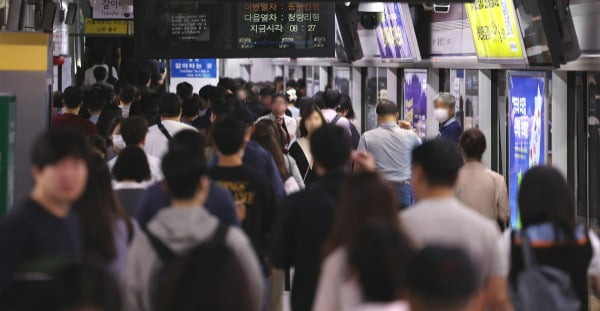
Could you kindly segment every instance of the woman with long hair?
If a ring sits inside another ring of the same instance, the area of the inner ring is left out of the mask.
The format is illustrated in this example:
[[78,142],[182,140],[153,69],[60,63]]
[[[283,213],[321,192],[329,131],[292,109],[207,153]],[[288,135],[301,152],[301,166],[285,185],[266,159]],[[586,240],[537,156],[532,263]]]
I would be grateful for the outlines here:
[[118,278],[125,263],[128,243],[133,236],[135,228],[131,219],[121,208],[113,191],[108,166],[100,157],[93,157],[89,164],[89,176],[85,191],[81,198],[73,206],[80,219],[83,237],[84,260],[89,263],[107,268]]
[[299,126],[299,138],[289,147],[289,154],[296,162],[300,171],[304,184],[308,185],[316,179],[316,174],[313,170],[314,163],[310,147],[310,138],[313,132],[322,126],[326,122],[319,108],[315,105],[302,106],[302,114]]
[[361,284],[358,269],[351,258],[357,258],[356,250],[361,248],[356,245],[362,232],[374,224],[379,228],[398,231],[400,248],[403,253],[398,259],[396,264],[401,266],[406,265],[413,250],[412,244],[402,232],[397,214],[397,204],[393,187],[377,173],[368,172],[359,174],[349,177],[342,187],[339,206],[337,210],[331,235],[325,247],[326,258],[322,267],[318,289],[313,310],[350,310],[361,304]]
[[272,155],[279,170],[282,181],[286,187],[288,194],[304,189],[304,184],[302,177],[295,161],[293,158],[284,152],[285,144],[285,140],[283,137],[283,129],[272,121],[267,119],[262,119],[256,125],[251,139],[258,143]]
[[592,281],[592,286],[596,294],[599,295],[600,275],[600,241],[594,232],[577,223],[575,217],[575,206],[572,194],[566,181],[559,171],[550,166],[539,166],[530,169],[523,177],[519,191],[518,200],[522,229],[516,231],[506,230],[504,236],[503,251],[509,255],[509,284],[515,290],[519,275],[526,270],[523,253],[523,241],[528,241],[526,246],[532,251],[533,257],[538,265],[550,266],[562,271],[570,276],[571,284],[581,304],[580,310],[588,310],[588,279]]

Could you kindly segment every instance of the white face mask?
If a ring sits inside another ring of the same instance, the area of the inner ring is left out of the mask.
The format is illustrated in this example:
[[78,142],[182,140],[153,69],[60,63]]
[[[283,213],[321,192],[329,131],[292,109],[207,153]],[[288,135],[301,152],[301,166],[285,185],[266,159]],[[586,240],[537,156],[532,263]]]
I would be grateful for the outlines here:
[[112,142],[114,147],[120,150],[124,150],[126,147],[126,145],[121,135],[112,135]]
[[436,120],[440,123],[442,123],[448,120],[449,119],[449,115],[447,110],[443,108],[438,108],[434,110],[434,115]]

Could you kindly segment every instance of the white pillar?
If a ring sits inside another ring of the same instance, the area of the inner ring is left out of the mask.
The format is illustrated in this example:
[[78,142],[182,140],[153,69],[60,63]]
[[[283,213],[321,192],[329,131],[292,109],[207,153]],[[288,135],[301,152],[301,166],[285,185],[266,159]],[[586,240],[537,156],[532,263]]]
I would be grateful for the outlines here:
[[426,132],[426,138],[431,139],[436,137],[439,131],[439,124],[436,120],[434,115],[434,111],[433,100],[437,95],[439,91],[439,69],[435,68],[429,68],[427,71],[427,109]]
[[[552,126],[552,148],[551,152],[552,156],[552,165],[556,167],[566,178],[568,169],[568,152],[567,143],[568,137],[567,133],[568,125],[568,108],[567,85],[567,71],[552,71],[552,109],[551,114],[552,118],[551,122]],[[549,114],[546,112],[546,117],[548,121]]]
[[492,96],[496,96],[492,94],[491,85],[491,70],[479,70],[478,77],[478,88],[479,126],[480,130],[484,133],[487,143],[487,148],[482,159],[483,163],[489,168],[491,167],[492,131]]
[[362,129],[362,110],[363,104],[362,91],[361,93],[362,87],[361,83],[362,79],[361,68],[359,67],[351,67],[350,77],[351,89],[351,97],[355,114],[355,118],[360,122]]
[[399,93],[397,88],[398,82],[398,73],[397,75],[398,69],[396,68],[387,68],[386,72],[387,76],[386,75],[387,81],[387,89],[388,99],[392,101],[397,104],[402,101],[401,100],[398,96]]

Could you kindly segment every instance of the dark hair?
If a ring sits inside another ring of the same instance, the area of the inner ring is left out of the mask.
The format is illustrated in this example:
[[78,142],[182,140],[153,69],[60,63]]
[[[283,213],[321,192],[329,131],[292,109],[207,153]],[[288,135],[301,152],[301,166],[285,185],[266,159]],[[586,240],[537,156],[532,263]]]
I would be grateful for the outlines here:
[[395,193],[391,185],[378,174],[369,172],[370,173],[361,173],[348,177],[342,187],[340,198],[339,207],[336,211],[336,215],[328,243],[326,247],[326,252],[330,253],[339,247],[354,248],[357,236],[367,225],[371,221],[376,220],[389,226],[393,226],[399,228],[398,209]]
[[99,156],[104,159],[106,158],[107,148],[107,144],[105,138],[100,135],[97,134],[88,136],[88,141],[90,148],[91,154]]
[[424,143],[413,150],[412,155],[412,164],[421,166],[429,185],[434,186],[440,186],[453,187],[456,181],[459,170],[463,163],[456,144],[446,140],[436,139]]
[[161,96],[158,102],[160,116],[165,117],[178,117],[181,113],[182,108],[182,104],[180,100],[175,93],[168,93]]
[[297,86],[297,82],[295,80],[291,79],[292,80],[288,80],[285,85],[287,89],[288,88],[294,88],[294,90]]
[[326,94],[322,91],[318,91],[320,92],[315,93],[312,98],[313,99],[316,106],[321,109],[325,108],[324,94]]
[[[138,104],[140,113],[142,117],[146,118],[150,126],[151,125],[156,124],[159,118],[159,109],[158,102],[160,95],[156,93],[147,93],[142,95]],[[131,109],[133,110],[133,106]]]
[[121,151],[112,170],[112,174],[115,180],[120,181],[133,180],[139,183],[150,180],[151,174],[146,154],[143,149],[137,146],[128,146],[123,150]]
[[449,309],[463,307],[473,295],[477,292],[480,287],[478,274],[476,265],[468,255],[462,250],[458,248],[451,248],[439,246],[427,246],[416,254],[410,262],[407,268],[407,282],[410,293],[418,298],[419,302],[425,304],[429,310]]
[[255,120],[254,115],[247,106],[248,105],[239,104],[239,101],[230,115],[230,116],[244,123],[247,127],[251,126],[254,122]]
[[181,151],[169,150],[162,160],[162,168],[167,186],[171,197],[175,199],[189,199],[194,197],[197,193],[201,178],[206,174],[206,163],[197,153],[186,151]]
[[274,88],[270,86],[266,86],[266,87],[261,88],[259,94],[261,96],[273,96],[275,94],[275,90]]
[[273,95],[273,101],[275,101],[275,99],[279,98],[283,98],[287,104],[288,103],[289,103],[288,95],[283,93],[278,93]]
[[299,126],[298,125],[299,129],[300,137],[307,137],[308,135],[308,131],[306,128],[305,123],[307,119],[311,117],[313,113],[317,113],[321,119],[323,124],[327,123],[325,119],[320,110],[318,107],[313,104],[313,105],[307,107],[303,107],[304,109],[301,114],[301,118]]
[[63,99],[66,107],[70,109],[75,109],[81,105],[83,101],[83,92],[81,88],[79,87],[72,86],[66,88],[63,93]]
[[329,124],[325,124],[315,131],[312,135],[310,143],[311,149],[315,162],[322,166],[327,170],[338,169],[343,167],[348,162],[352,150],[351,145],[350,138],[346,130],[338,126]]
[[96,66],[93,71],[93,75],[95,79],[97,82],[104,81],[107,77],[108,72],[106,68],[103,67],[105,66]]
[[229,114],[233,111],[235,107],[237,102],[235,96],[228,95],[230,96],[225,96],[216,98],[216,100],[212,101],[211,111],[218,119],[224,116]]
[[347,113],[346,118],[351,119],[355,119],[355,114],[350,96],[346,94],[342,94],[337,111],[340,112],[347,111]]
[[134,146],[140,144],[145,138],[148,131],[148,124],[147,120],[141,117],[133,116],[122,120],[121,125],[120,132],[126,145],[130,145]]
[[275,84],[279,82],[283,83],[283,79],[284,80],[282,76],[277,76],[274,78],[274,82]]
[[205,100],[210,100],[212,104],[220,98],[223,98],[225,95],[225,90],[222,88],[217,87],[210,85],[206,85],[199,90],[199,97]]
[[106,107],[107,103],[106,98],[103,97],[98,89],[91,88],[91,89],[86,90],[84,93],[84,104],[86,108],[90,111],[96,112],[101,111]]
[[204,136],[196,131],[192,130],[182,130],[177,133],[169,142],[169,151],[184,152],[190,152],[195,154],[204,162],[206,162],[205,157],[205,145],[206,147]]
[[151,71],[143,68],[138,71],[137,80],[138,78],[138,83],[143,86],[147,85],[151,80],[151,75],[152,77]]
[[120,125],[123,119],[122,117],[120,118],[115,118],[109,126],[104,136],[102,137],[104,137],[106,141],[108,146],[113,146],[112,139],[112,135],[116,127]]
[[200,97],[194,95],[191,97],[183,100],[182,105],[182,115],[186,117],[193,117],[198,116],[198,115],[200,108]]
[[409,240],[396,226],[377,221],[368,223],[366,227],[359,231],[353,248],[349,250],[348,256],[350,265],[357,274],[364,298],[367,302],[388,303],[397,300],[402,292],[407,288],[406,277],[408,270],[407,266],[414,254],[413,248]]
[[89,149],[88,144],[84,136],[77,132],[71,129],[63,127],[53,127],[43,133],[38,137],[33,145],[31,155],[31,162],[33,166],[41,170],[48,165],[53,165],[68,157],[73,157],[87,162],[89,155]]
[[122,102],[127,103],[131,103],[134,101],[137,94],[137,91],[135,87],[128,85],[126,85],[121,88],[119,95],[119,98]]
[[256,141],[272,155],[278,168],[281,177],[285,182],[285,178],[288,177],[289,173],[285,164],[285,160],[283,154],[282,139],[279,127],[274,121],[268,119],[264,119],[257,122],[252,136],[252,140]]
[[231,155],[237,153],[243,146],[246,133],[246,125],[242,122],[231,117],[225,117],[215,123],[211,131],[211,138],[217,150],[224,155]]
[[296,88],[301,89],[306,87],[306,83],[305,79],[299,79],[297,80],[297,84]]
[[186,99],[190,99],[193,95],[193,87],[190,83],[186,82],[182,82],[176,85],[176,93],[182,101]]
[[331,109],[336,109],[341,99],[341,94],[339,91],[330,89],[325,92],[323,98],[325,107]]
[[[240,260],[230,248],[224,245],[218,245],[203,243],[196,247],[186,256],[175,262],[167,278],[168,287],[163,297],[160,310],[200,310],[241,311],[258,311],[257,307],[259,302],[255,301],[251,294],[251,286],[248,274]],[[235,293],[235,299],[231,298],[231,293]]]
[[472,128],[467,130],[461,135],[460,140],[460,146],[462,150],[466,157],[481,160],[482,156],[486,149],[486,139],[484,134],[477,128]]
[[52,296],[52,300],[55,304],[56,309],[48,308],[51,310],[78,310],[82,307],[92,307],[92,309],[118,311],[123,310],[122,298],[119,284],[115,278],[105,269],[89,265],[77,264],[68,264],[61,267],[54,272],[50,287],[50,291]]
[[522,179],[518,195],[518,202],[520,213],[520,217],[524,229],[532,225],[549,222],[553,224],[556,230],[565,235],[570,239],[574,239],[574,229],[576,225],[575,216],[575,207],[572,193],[565,179],[558,170],[550,166],[536,166],[527,171]]
[[74,208],[79,218],[83,232],[83,243],[84,253],[91,262],[97,261],[100,265],[108,265],[116,258],[117,252],[114,241],[114,233],[115,220],[120,219],[125,221],[129,232],[133,233],[133,227],[129,217],[119,204],[112,187],[109,169],[104,160],[98,157],[94,157],[90,160],[89,167],[89,172],[87,184],[84,193],[74,204]]
[[238,87],[236,81],[230,78],[220,78],[218,83],[217,86],[218,87],[222,87],[223,89],[232,91],[234,93],[237,91]]
[[396,104],[389,100],[383,99],[381,100],[380,100],[376,108],[376,114],[381,116],[384,115],[396,115],[398,112],[398,108]]

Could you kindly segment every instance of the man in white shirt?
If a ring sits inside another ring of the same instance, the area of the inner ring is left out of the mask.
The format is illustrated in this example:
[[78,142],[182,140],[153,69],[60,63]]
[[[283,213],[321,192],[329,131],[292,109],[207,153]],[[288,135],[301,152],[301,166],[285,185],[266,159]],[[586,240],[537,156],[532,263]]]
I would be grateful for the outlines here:
[[506,270],[504,269],[506,258],[502,255],[499,241],[501,237],[496,223],[460,203],[454,196],[454,188],[462,162],[457,146],[452,142],[445,140],[431,140],[414,149],[412,155],[412,187],[418,203],[414,206],[401,212],[400,217],[405,231],[419,247],[437,245],[460,248],[465,251],[479,268],[478,274],[483,285],[486,297],[486,307],[492,310],[510,310],[511,304],[508,295]]
[[345,129],[350,137],[352,137],[352,133],[350,127],[350,123],[348,119],[338,114],[336,110],[342,97],[341,93],[336,90],[329,90],[325,92],[323,98],[325,107],[321,111],[326,122],[332,124],[339,126]]
[[272,108],[271,113],[259,118],[256,122],[264,119],[268,119],[272,120],[276,123],[283,127],[287,132],[289,136],[288,139],[288,147],[295,142],[296,138],[297,124],[295,119],[285,114],[287,107],[287,99],[284,94],[277,94],[273,96]]
[[180,131],[187,129],[197,131],[195,128],[180,121],[182,110],[182,103],[176,94],[170,93],[162,95],[159,101],[159,106],[160,120],[157,124],[150,127],[146,136],[146,142],[144,148],[147,154],[160,158],[168,151],[168,141],[176,134]]
[[[120,132],[124,142],[125,142],[126,146],[137,146],[143,149],[145,145],[146,136],[148,132],[148,123],[145,118],[135,116],[122,120]],[[149,185],[157,182],[162,181],[163,177],[160,158],[147,154],[146,155],[151,175],[151,179],[145,184]],[[118,156],[112,159],[107,163],[111,171],[117,160]]]
[[[84,74],[84,86],[91,86],[96,83],[96,80],[94,76],[94,69],[97,67],[101,66],[105,68],[107,72],[107,76],[111,78],[111,73],[109,70],[109,65],[101,63],[102,64],[98,64],[94,65],[86,70]],[[112,78],[118,80],[118,75],[117,71],[114,67],[110,67],[110,70],[112,70]]]
[[400,128],[397,122],[398,118],[398,109],[396,104],[388,100],[381,100],[376,109],[377,115],[378,127],[364,133],[359,141],[358,148],[359,151],[366,151],[373,155],[375,159],[377,170],[389,181],[393,184],[396,191],[398,202],[404,207],[409,207],[412,203],[412,193],[410,184],[411,174],[411,154],[414,147],[418,146],[421,142],[419,137],[414,131]]

